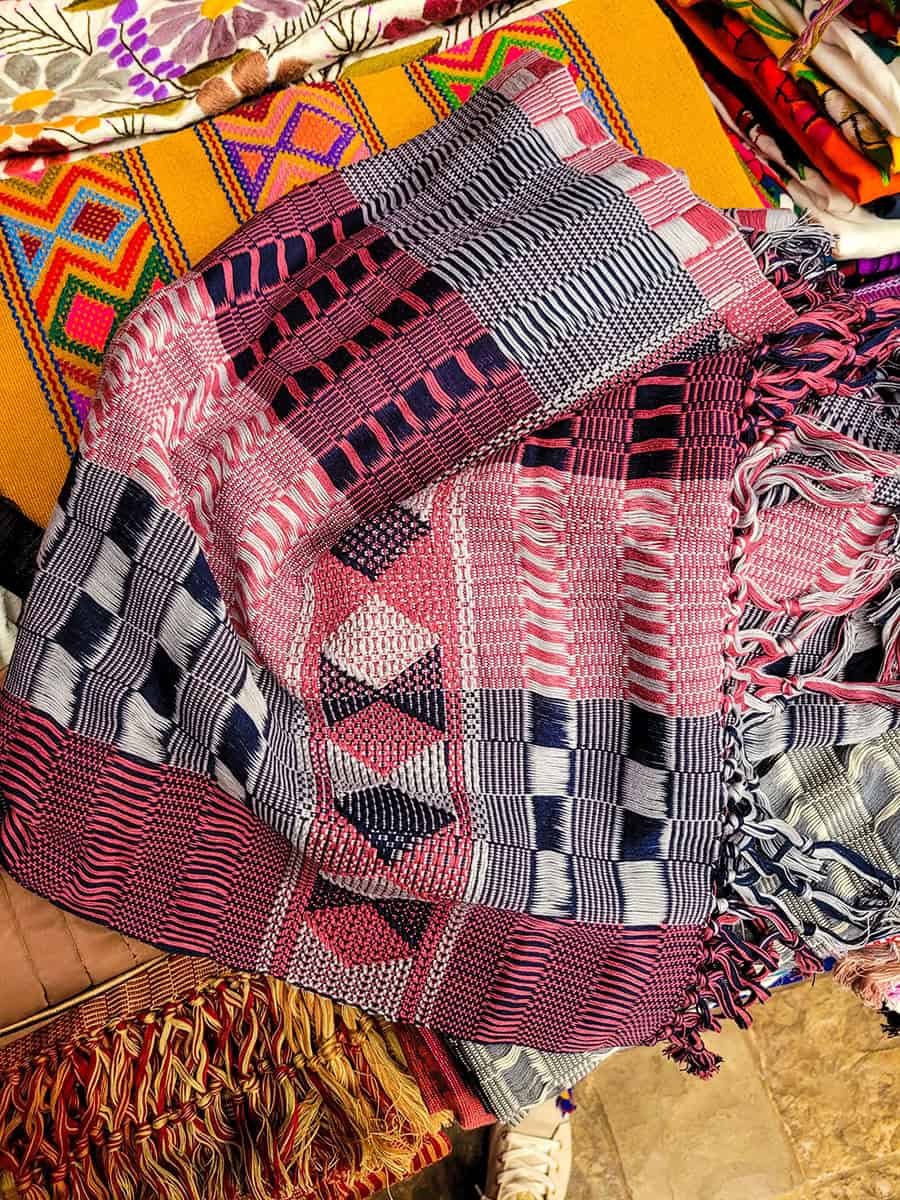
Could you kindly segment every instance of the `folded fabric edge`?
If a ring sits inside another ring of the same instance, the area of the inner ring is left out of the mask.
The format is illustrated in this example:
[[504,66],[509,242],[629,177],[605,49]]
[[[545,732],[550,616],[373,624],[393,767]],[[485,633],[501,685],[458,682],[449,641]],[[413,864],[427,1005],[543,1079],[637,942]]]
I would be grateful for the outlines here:
[[7,1171],[21,1200],[58,1200],[61,1196],[121,1200],[140,1194],[148,1184],[168,1200],[197,1200],[201,1177],[219,1197],[326,1196],[331,1180],[346,1188],[377,1176],[373,1189],[405,1177],[424,1153],[423,1165],[442,1156],[447,1143],[439,1131],[452,1120],[452,1113],[429,1114],[393,1033],[377,1020],[267,977],[229,973],[205,958],[155,962],[138,983],[140,997],[160,1002],[136,1011],[127,986],[0,1050],[0,1176]]
[[71,1009],[95,999],[137,977],[147,971],[165,955],[159,954],[105,981],[76,994],[60,1002],[14,1022],[0,1027],[0,1049],[7,1043],[25,1035],[46,1024]]
[[[871,685],[830,681],[825,663],[820,674],[800,682],[745,669],[748,641],[756,635],[769,663],[785,654],[784,646],[763,631],[742,630],[739,623],[748,599],[748,568],[759,539],[759,505],[764,492],[783,481],[778,460],[801,447],[824,465],[820,470],[794,465],[805,498],[825,505],[846,503],[848,473],[858,485],[861,471],[882,479],[900,472],[900,457],[868,447],[815,421],[816,399],[850,393],[872,382],[876,368],[885,366],[900,343],[900,301],[885,298],[867,303],[847,294],[799,315],[784,329],[765,338],[753,354],[747,381],[743,439],[750,449],[738,468],[733,485],[735,531],[732,546],[730,612],[727,630],[723,695],[723,758],[726,800],[720,858],[714,885],[715,911],[704,932],[704,950],[681,1010],[659,1035],[665,1054],[689,1073],[708,1079],[722,1059],[703,1045],[702,1033],[720,1031],[723,1016],[746,1028],[751,1024],[750,1007],[769,998],[762,979],[777,967],[781,950],[790,951],[801,974],[814,974],[823,964],[788,909],[756,885],[773,875],[784,889],[808,895],[820,878],[824,861],[836,858],[864,884],[867,906],[849,914],[865,927],[871,920],[873,902],[892,912],[898,901],[898,881],[852,853],[814,842],[771,812],[745,748],[745,721],[750,712],[803,690],[820,692],[843,701],[873,700],[897,704],[896,692],[890,693],[900,649],[900,622],[887,604],[877,614],[882,627],[883,663],[879,681]],[[822,599],[823,612],[846,617],[873,599],[900,570],[900,561],[891,553],[890,573],[864,587],[855,573]]]

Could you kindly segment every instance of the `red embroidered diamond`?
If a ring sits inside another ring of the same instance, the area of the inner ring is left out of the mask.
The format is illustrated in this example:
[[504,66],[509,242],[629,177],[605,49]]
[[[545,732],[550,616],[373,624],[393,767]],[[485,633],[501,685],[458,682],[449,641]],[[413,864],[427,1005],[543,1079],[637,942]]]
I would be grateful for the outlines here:
[[122,215],[119,211],[94,201],[86,201],[82,206],[72,226],[73,232],[96,241],[105,242],[122,219]]

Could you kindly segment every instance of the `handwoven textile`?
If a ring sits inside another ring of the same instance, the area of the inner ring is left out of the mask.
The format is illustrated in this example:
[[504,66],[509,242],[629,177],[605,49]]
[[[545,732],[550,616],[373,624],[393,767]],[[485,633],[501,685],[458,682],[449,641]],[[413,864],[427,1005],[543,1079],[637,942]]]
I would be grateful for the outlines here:
[[0,1187],[10,1200],[89,1195],[94,1200],[154,1200],[163,1194],[170,1200],[360,1200],[443,1157],[450,1147],[439,1129],[446,1117],[429,1117],[391,1030],[376,1021],[271,980],[232,973],[206,959],[165,956],[129,973],[109,987],[98,989],[39,1028],[4,1046],[0,1029]]
[[[0,990],[0,1042],[15,1029],[45,1018],[48,1009],[157,955],[159,951],[103,927],[63,912],[41,898],[24,890],[0,868],[0,961],[3,965],[3,986]],[[0,636],[0,668],[4,676],[15,640],[23,599],[28,595],[36,569],[36,559],[42,531],[8,500],[0,499]]]
[[[753,194],[730,153],[684,48],[653,0],[629,4],[627,12],[587,0],[573,0],[564,9],[484,35],[460,48],[402,67],[336,84],[286,88],[230,114],[115,155],[44,167],[25,178],[0,181],[0,341],[6,366],[0,381],[0,401],[17,412],[17,422],[0,432],[0,489],[38,522],[46,524],[78,441],[79,430],[94,394],[103,352],[121,321],[144,296],[183,273],[251,216],[289,190],[358,157],[408,140],[451,112],[492,75],[526,49],[535,49],[568,64],[592,110],[624,145],[661,158],[686,171],[699,193],[722,205],[753,204]],[[627,47],[623,24],[667,50],[653,86]],[[655,100],[662,85],[681,115],[672,123]]]
[[4,674],[11,657],[22,601],[30,587],[36,567],[36,555],[41,536],[41,529],[32,522],[10,501],[0,495],[0,606],[0,671]]
[[[894,730],[878,738],[845,748],[838,746],[808,746],[781,757],[759,779],[775,815],[816,843],[839,842],[892,878],[900,877],[900,735]],[[866,894],[860,893],[859,880],[838,860],[825,866],[821,897],[812,888],[798,894],[784,892],[780,901],[790,910],[793,923],[810,928],[809,942],[821,956],[842,954],[847,938],[863,946],[870,936],[870,925],[859,926],[858,914],[866,908]],[[900,923],[900,904],[889,919]],[[774,878],[765,884],[770,892],[776,889]],[[842,903],[849,905],[850,913],[842,912]]]
[[[306,186],[259,215],[196,271],[144,303],[118,334],[46,543],[9,672],[5,701],[3,853],[20,882],[133,934],[288,977],[351,1003],[461,1037],[581,1051],[658,1039],[674,1020],[703,948],[722,803],[718,719],[733,472],[740,452],[744,356],[728,349],[794,316],[760,271],[734,224],[692,195],[680,173],[618,147],[578,99],[567,72],[545,59],[524,57],[444,122],[407,145]],[[676,526],[712,532],[696,544],[707,591],[699,609],[672,553]],[[75,787],[34,776],[26,744],[33,735],[65,770]],[[620,554],[639,608],[623,620],[604,554]],[[654,663],[655,619],[684,630],[670,672]],[[641,583],[647,553],[674,574],[671,594]],[[567,423],[562,414],[618,381],[598,407]],[[59,844],[45,801],[81,831]],[[591,531],[595,548],[575,561],[562,541]],[[693,485],[665,496],[676,460]],[[613,640],[575,638],[574,631],[618,627]],[[92,613],[100,625],[81,642],[68,637]],[[674,413],[657,412],[668,386],[680,396]],[[599,532],[608,521],[623,523],[613,543]],[[50,595],[64,577],[64,612]]]
[[0,16],[0,170],[10,175],[28,174],[45,158],[85,156],[101,146],[126,146],[228,110],[243,98],[292,81],[334,79],[341,75],[376,70],[467,40],[480,33],[553,6],[553,0],[381,0],[194,0],[87,0],[68,4],[45,0],[30,0],[5,7]]
[[[801,942],[764,880],[817,880],[821,850],[768,811],[752,765],[814,734],[847,743],[895,717],[890,486],[900,458],[828,427],[804,401],[869,382],[897,344],[897,304],[827,308],[799,317],[764,278],[732,221],[693,198],[680,174],[615,145],[577,99],[567,72],[545,59],[524,57],[448,120],[397,152],[361,162],[282,199],[183,280],[148,300],[119,332],[45,546],[7,683],[3,846],[11,868],[29,886],[166,945],[221,955],[456,1036],[575,1051],[666,1039],[674,1058],[703,1073],[715,1064],[698,1037],[718,1006],[742,1018],[744,988],[758,994],[773,942]],[[892,881],[876,864],[829,849],[883,894]],[[743,917],[765,934],[755,948],[732,928]],[[36,772],[34,745],[62,769]],[[746,350],[764,330],[783,329],[770,343]],[[884,670],[871,658],[884,629]]]
[[[93,395],[103,349],[124,316],[149,291],[177,275],[254,212],[290,189],[361,155],[411,137],[455,109],[488,78],[530,47],[568,64],[589,107],[623,145],[656,153],[686,170],[701,191],[724,203],[752,202],[752,195],[728,153],[682,46],[655,4],[643,1],[622,9],[574,0],[561,12],[517,23],[450,52],[332,88],[293,87],[232,114],[107,159],[96,158],[35,173],[33,178],[0,183],[0,250],[5,254],[8,308],[0,310],[7,369],[0,384],[19,413],[14,438],[0,439],[0,471],[7,487],[33,514],[46,521],[65,473],[66,451],[76,444],[79,427]],[[556,1060],[503,1045],[496,1050],[503,1087],[514,1081],[520,1095],[506,1093],[507,1113],[516,1113],[529,1098],[558,1091]],[[653,89],[627,47],[632,34],[666,49]],[[501,1085],[485,1077],[490,1051],[483,1046],[471,1048],[477,1075],[499,1099]],[[656,102],[657,87],[663,85],[680,111],[680,121],[672,124]],[[456,1053],[466,1063],[466,1046],[457,1042]],[[570,1066],[560,1078],[574,1078]]]
[[896,301],[852,306],[836,292],[799,317],[762,274],[733,221],[694,198],[679,173],[616,145],[578,99],[564,68],[525,55],[446,121],[395,152],[361,162],[282,198],[182,280],[152,297],[125,323],[108,353],[99,392],[42,551],[4,695],[5,855],[14,875],[69,906],[166,945],[220,956],[457,1037],[574,1052],[665,1040],[674,1059],[703,1074],[716,1063],[699,1038],[719,1009],[743,1019],[745,989],[758,997],[777,942],[812,955],[767,878],[819,892],[823,852],[861,876],[889,922],[896,881],[849,847],[821,846],[773,815],[754,765],[816,737],[847,744],[897,720],[892,490],[900,459],[867,436],[829,428],[827,396],[874,384],[900,339]]

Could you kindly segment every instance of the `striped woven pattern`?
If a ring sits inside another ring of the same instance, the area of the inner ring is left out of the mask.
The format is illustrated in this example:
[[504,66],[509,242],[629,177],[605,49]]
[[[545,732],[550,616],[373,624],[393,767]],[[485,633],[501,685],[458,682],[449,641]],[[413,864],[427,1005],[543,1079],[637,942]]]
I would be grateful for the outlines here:
[[[274,974],[339,999],[461,1038],[580,1052],[665,1039],[692,1070],[712,1069],[699,1038],[713,998],[739,1015],[743,964],[756,961],[734,933],[720,848],[750,789],[745,716],[768,699],[765,669],[772,643],[758,489],[798,447],[826,437],[796,410],[808,393],[849,388],[896,345],[896,304],[801,319],[762,273],[734,221],[694,197],[681,173],[618,145],[580,100],[565,66],[526,53],[443,122],[406,145],[323,178],[273,204],[179,282],[157,292],[120,327],[107,356],[96,402],[46,538],[2,702],[3,855],[21,883],[137,937]],[[837,505],[823,506],[850,541],[870,535]],[[898,464],[870,448],[865,462],[886,482]],[[873,686],[862,697],[887,706],[890,688]]]

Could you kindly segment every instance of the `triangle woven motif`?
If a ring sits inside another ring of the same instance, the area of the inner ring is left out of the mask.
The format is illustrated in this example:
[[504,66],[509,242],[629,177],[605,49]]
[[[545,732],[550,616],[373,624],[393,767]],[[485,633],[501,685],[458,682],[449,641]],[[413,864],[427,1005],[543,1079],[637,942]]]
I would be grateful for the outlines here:
[[424,656],[412,664],[381,691],[380,697],[384,702],[413,717],[444,732],[446,725],[440,646],[436,646]]
[[348,673],[332,661],[323,652],[320,656],[319,682],[322,707],[329,725],[334,725],[377,702],[379,698],[379,691],[369,684]]
[[318,876],[308,900],[306,920],[321,942],[328,947],[339,961],[353,965],[404,958],[418,946],[431,918],[433,906],[426,902],[403,898],[370,899],[334,883],[326,877]]
[[392,863],[416,845],[454,822],[454,817],[444,809],[436,808],[419,798],[407,794],[389,786],[382,786],[348,794],[333,801],[337,810],[375,850],[384,863]]

